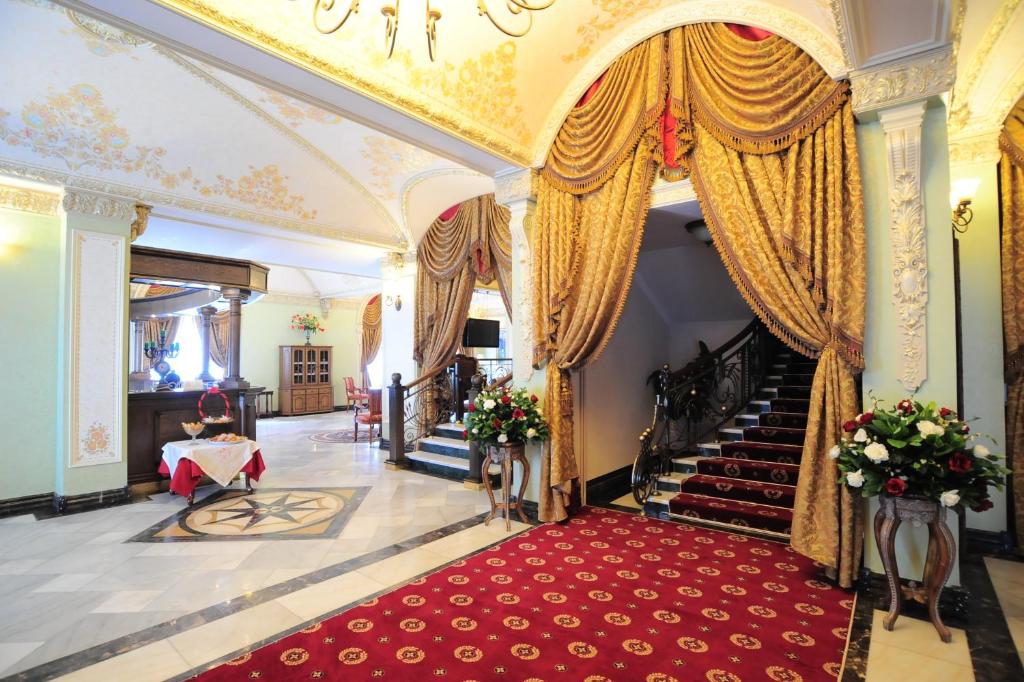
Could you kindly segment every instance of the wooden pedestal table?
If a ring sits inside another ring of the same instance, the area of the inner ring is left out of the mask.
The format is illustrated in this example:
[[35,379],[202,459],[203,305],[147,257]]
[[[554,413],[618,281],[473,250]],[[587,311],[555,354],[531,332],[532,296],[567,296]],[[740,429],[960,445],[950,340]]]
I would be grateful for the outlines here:
[[[880,507],[875,516],[874,529],[876,544],[879,549],[890,592],[890,608],[882,623],[886,630],[892,631],[901,611],[903,599],[907,598],[927,605],[930,618],[943,642],[951,642],[951,631],[943,623],[938,612],[939,597],[952,571],[955,543],[951,533],[945,522],[946,508],[935,501],[919,498],[899,498],[883,494],[879,497]],[[906,586],[901,585],[895,554],[895,540],[897,531],[903,521],[909,521],[913,526],[927,525],[929,530],[929,543],[922,584],[918,585],[913,582]]]
[[[499,509],[504,511],[506,531],[511,531],[511,509],[515,510],[522,522],[529,523],[528,519],[522,509],[522,502],[530,474],[530,467],[525,454],[525,445],[520,443],[503,446],[488,446],[481,467],[481,477],[491,505],[491,512],[484,522],[485,527],[495,517]],[[503,499],[501,503],[496,502],[492,487],[489,469],[492,463],[500,464],[501,470],[501,485],[503,493]],[[513,469],[513,463],[518,461],[523,467],[522,481],[515,503],[510,503],[510,498]]]
[[200,439],[192,441],[175,441],[164,445],[162,459],[158,470],[160,474],[171,479],[169,488],[172,492],[186,497],[188,505],[193,504],[195,489],[204,474],[222,486],[229,487],[239,473],[243,473],[245,486],[248,493],[254,493],[251,480],[258,481],[265,468],[259,448],[255,442],[248,439],[232,443],[220,443]]

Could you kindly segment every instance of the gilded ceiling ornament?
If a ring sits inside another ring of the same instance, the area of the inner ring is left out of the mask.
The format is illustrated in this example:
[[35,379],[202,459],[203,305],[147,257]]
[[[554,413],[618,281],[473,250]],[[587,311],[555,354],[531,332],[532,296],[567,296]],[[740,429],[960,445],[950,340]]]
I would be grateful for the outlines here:
[[101,57],[106,57],[117,54],[129,54],[134,47],[147,44],[146,40],[127,32],[115,28],[86,15],[80,14],[70,9],[65,9],[67,17],[76,28],[75,33],[85,41],[90,52]]
[[58,193],[5,184],[0,184],[0,208],[51,216],[57,216],[57,208],[60,204],[61,198]]
[[375,189],[378,197],[386,201],[391,201],[397,198],[399,192],[394,183],[405,175],[414,174],[432,165],[438,158],[428,152],[393,138],[376,135],[368,135],[363,138],[364,146],[362,150],[362,157],[371,163],[370,173],[371,179],[370,186]]
[[148,225],[148,220],[153,207],[145,204],[136,204],[135,209],[135,218],[131,224],[130,235],[130,242],[133,242],[144,233]]
[[113,219],[128,222],[134,221],[136,216],[136,207],[133,202],[125,198],[94,193],[75,188],[66,187],[62,201],[62,207],[65,212]]
[[[516,38],[525,36],[533,26],[533,13],[544,10],[552,6],[556,0],[499,0],[499,4],[503,4],[506,10],[503,14],[492,11],[487,0],[477,0],[477,11],[479,16],[486,16],[494,26],[507,36]],[[343,1],[329,0],[313,0],[312,25],[322,34],[331,34],[339,30],[359,8],[360,0],[349,0],[347,7]],[[380,11],[385,19],[385,49],[389,58],[393,55],[397,39],[397,31],[401,13],[400,0],[395,0],[394,4],[383,2]],[[441,11],[428,0],[423,0],[425,29],[430,60],[435,61],[438,23],[442,17]]]
[[603,34],[620,26],[624,22],[642,13],[647,14],[661,5],[661,0],[592,0],[596,13],[585,22],[577,26],[575,47],[572,51],[562,55],[562,62],[571,63],[585,58],[590,55]]

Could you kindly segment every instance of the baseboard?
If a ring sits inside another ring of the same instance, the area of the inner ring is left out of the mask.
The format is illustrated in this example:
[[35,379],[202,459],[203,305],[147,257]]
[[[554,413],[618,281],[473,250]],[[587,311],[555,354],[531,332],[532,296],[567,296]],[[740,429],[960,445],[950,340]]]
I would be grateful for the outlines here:
[[[381,450],[390,451],[390,443],[388,439],[382,437],[378,439],[378,448]],[[410,453],[415,450],[415,446],[409,443],[405,443],[404,449],[406,453]]]
[[54,497],[53,492],[39,494],[19,497],[0,500],[0,518],[11,516],[21,515],[43,511],[52,509]]
[[1005,531],[999,532],[968,528],[966,528],[966,539],[961,541],[967,551],[993,555],[1015,554],[1009,533]]
[[628,465],[597,477],[586,482],[586,492],[588,504],[600,504],[612,501],[630,492],[632,465]]
[[52,512],[62,515],[129,503],[132,499],[129,487],[125,487],[83,494],[66,496],[54,494],[52,498]]

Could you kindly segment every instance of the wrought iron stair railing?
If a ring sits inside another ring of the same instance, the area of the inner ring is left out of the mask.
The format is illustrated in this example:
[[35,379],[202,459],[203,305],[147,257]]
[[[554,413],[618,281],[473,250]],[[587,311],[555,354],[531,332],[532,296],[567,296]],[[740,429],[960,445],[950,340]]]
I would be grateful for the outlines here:
[[709,352],[703,344],[701,354],[679,370],[672,371],[668,364],[651,374],[647,380],[654,386],[655,398],[651,425],[639,435],[639,451],[632,468],[632,492],[635,500],[642,505],[657,490],[658,478],[672,471],[672,458],[696,451],[697,445],[732,418],[754,398],[763,383],[768,360],[776,342],[761,321],[756,318],[729,341]]

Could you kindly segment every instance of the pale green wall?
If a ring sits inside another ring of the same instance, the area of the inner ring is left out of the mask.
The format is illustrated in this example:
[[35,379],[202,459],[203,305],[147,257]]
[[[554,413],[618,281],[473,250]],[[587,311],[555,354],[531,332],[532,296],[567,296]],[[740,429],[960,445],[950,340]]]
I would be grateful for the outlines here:
[[327,332],[313,336],[311,344],[333,346],[333,371],[334,399],[335,405],[345,405],[344,376],[352,376],[359,382],[360,335],[358,317],[360,310],[356,307],[335,307],[325,320],[318,306],[302,306],[262,300],[243,306],[240,368],[242,376],[254,386],[263,386],[274,392],[274,409],[278,409],[279,389],[279,345],[302,345],[305,341],[303,333],[288,328],[293,314],[313,313],[320,317]]
[[[996,163],[992,162],[959,166],[951,169],[952,179],[975,178],[981,180],[972,204],[974,217],[965,234],[959,236],[961,269],[961,288],[963,347],[964,416],[978,419],[971,424],[973,432],[987,436],[982,441],[994,452],[1005,454],[1005,390],[1003,378],[1003,343],[1001,295],[999,216]],[[992,491],[993,509],[980,514],[968,511],[967,523],[969,527],[993,531],[1006,530],[1006,509],[1005,492]]]
[[5,292],[0,301],[0,355],[3,359],[1,376],[8,389],[0,392],[0,408],[5,446],[0,449],[0,500],[54,491],[54,454],[57,450],[57,436],[54,426],[58,420],[57,395],[57,347],[59,302],[61,226],[58,218],[0,209],[0,291]]
[[[956,406],[956,378],[954,326],[952,248],[950,225],[948,153],[944,107],[936,106],[925,113],[921,145],[928,267],[927,342],[927,378],[917,392],[918,399]],[[897,321],[892,299],[892,260],[890,250],[887,167],[887,150],[881,125],[875,122],[856,125],[863,181],[868,259],[868,281],[865,344],[865,371],[863,377],[863,398],[866,405],[870,404],[869,392],[891,405],[908,394],[899,381],[898,363],[900,352]],[[919,580],[927,547],[926,529],[904,526],[897,537],[897,553],[903,577]],[[871,522],[878,504],[873,499],[866,507],[866,564],[872,571],[883,572],[871,530]],[[949,525],[955,537],[957,533],[955,516],[951,516]],[[959,584],[958,566],[949,583]]]

